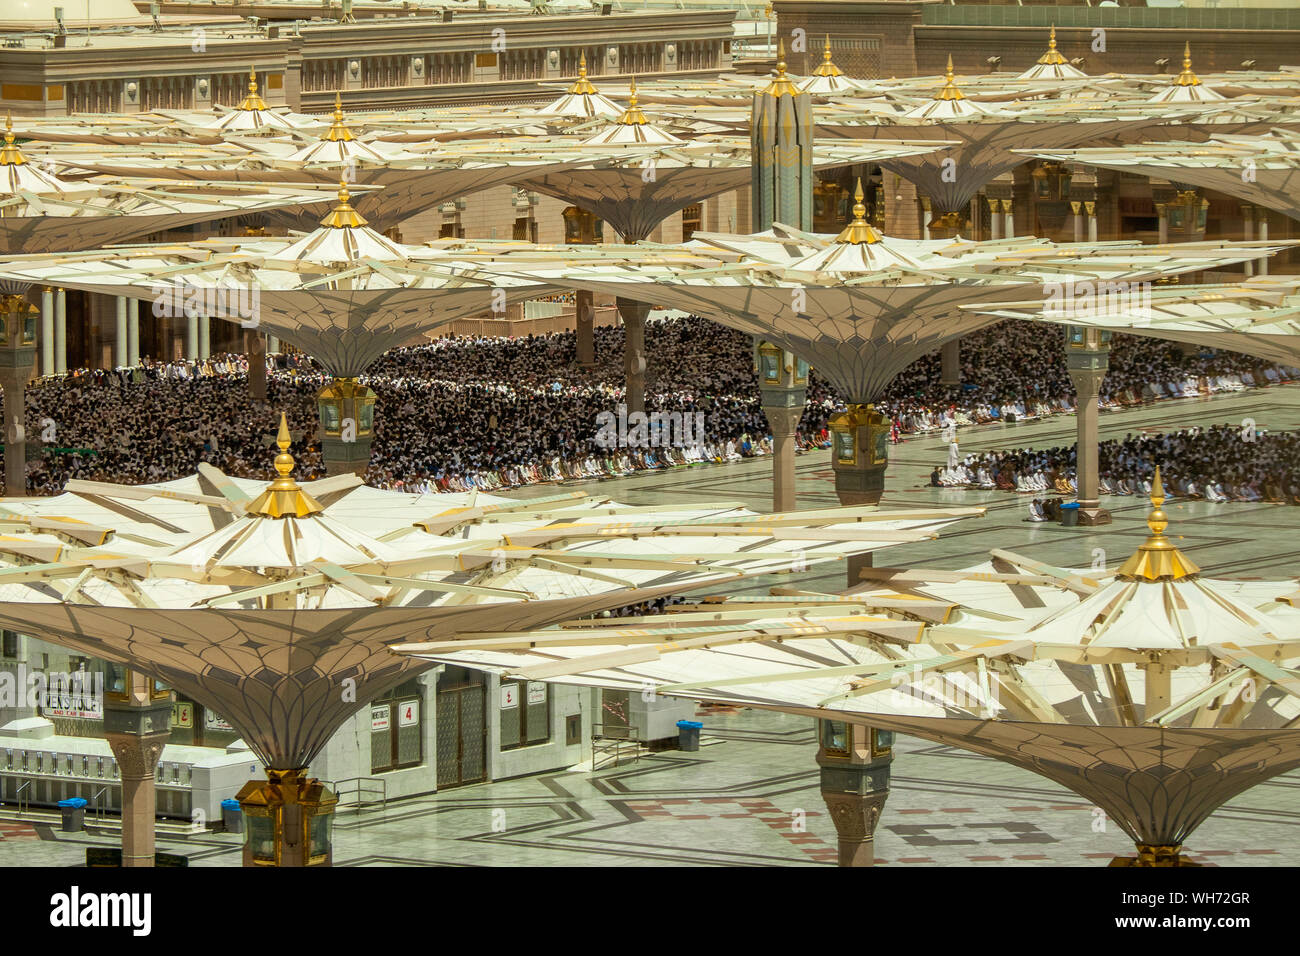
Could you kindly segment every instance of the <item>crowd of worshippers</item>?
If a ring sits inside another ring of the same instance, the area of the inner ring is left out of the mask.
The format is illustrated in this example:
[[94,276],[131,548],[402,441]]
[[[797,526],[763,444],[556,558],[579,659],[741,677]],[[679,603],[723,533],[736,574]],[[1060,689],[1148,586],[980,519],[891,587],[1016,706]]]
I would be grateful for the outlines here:
[[[1160,466],[1166,495],[1219,503],[1231,501],[1300,504],[1300,432],[1272,432],[1259,428],[1248,418],[1244,423],[1216,425],[1158,434],[1129,434],[1123,439],[1099,443],[1098,483],[1100,494],[1120,496],[1149,495],[1155,466]],[[1044,449],[1027,448],[969,455],[950,468],[936,467],[931,474],[931,485],[1074,497],[1077,492],[1077,459],[1074,445]],[[1050,520],[1059,500],[1035,498],[1030,508],[1030,520]]]
[[[596,364],[578,366],[574,333],[509,338],[453,337],[388,352],[361,380],[377,392],[374,436],[366,481],[373,486],[418,491],[491,491],[535,483],[615,477],[647,470],[733,461],[772,453],[772,439],[759,401],[751,338],[699,318],[647,323],[646,409],[693,419],[703,413],[703,432],[680,444],[664,431],[647,442],[611,448],[597,442],[601,416],[615,415],[624,399],[623,334],[620,328],[596,329]],[[205,461],[236,477],[265,479],[271,474],[272,442],[281,411],[290,421],[297,478],[314,479],[325,475],[317,435],[316,394],[330,378],[306,355],[278,353],[268,357],[267,402],[251,400],[244,355],[226,355],[199,362],[155,362],[129,369],[87,370],[33,382],[27,389],[28,489],[33,494],[57,494],[72,477],[132,484],[180,478]],[[1008,321],[969,336],[962,342],[962,386],[940,385],[938,355],[927,356],[903,371],[876,405],[891,417],[894,440],[944,427],[1031,418],[1073,411],[1073,390],[1065,367],[1063,329]],[[1196,354],[1154,338],[1116,336],[1101,399],[1107,407],[1270,384],[1300,375],[1245,356],[1221,353]],[[814,371],[796,444],[800,451],[829,446],[828,418],[843,404]]]

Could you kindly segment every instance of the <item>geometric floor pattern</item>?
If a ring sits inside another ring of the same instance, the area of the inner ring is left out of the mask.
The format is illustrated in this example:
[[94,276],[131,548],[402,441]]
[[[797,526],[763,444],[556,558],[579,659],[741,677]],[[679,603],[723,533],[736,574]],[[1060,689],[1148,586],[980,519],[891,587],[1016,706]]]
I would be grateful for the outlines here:
[[[699,753],[664,752],[594,773],[560,772],[472,786],[392,803],[385,809],[341,815],[335,829],[335,866],[829,866],[835,863],[835,833],[820,798],[811,721],[786,715],[741,709],[735,713],[700,713],[705,726]],[[896,741],[891,793],[876,833],[877,862],[889,866],[1100,866],[1133,848],[1121,832],[1085,802],[1047,780],[989,759],[905,736]],[[1195,832],[1187,850],[1192,859],[1206,864],[1292,866],[1300,862],[1299,773],[1267,781],[1228,804]],[[43,829],[44,840],[0,840],[0,865],[79,865],[87,845],[115,845],[117,838]],[[190,856],[190,866],[239,866],[238,836],[204,833],[183,839],[159,835],[158,850]]]

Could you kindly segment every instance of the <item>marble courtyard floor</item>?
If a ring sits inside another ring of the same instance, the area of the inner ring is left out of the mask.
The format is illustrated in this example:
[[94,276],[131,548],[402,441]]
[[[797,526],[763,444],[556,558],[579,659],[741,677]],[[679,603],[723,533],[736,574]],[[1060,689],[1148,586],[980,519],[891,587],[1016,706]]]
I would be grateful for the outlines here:
[[[385,809],[341,814],[336,828],[335,865],[571,866],[834,865],[835,834],[819,795],[812,721],[761,711],[700,709],[704,730],[699,753],[666,752],[594,772],[557,772],[467,787],[391,803]],[[877,833],[876,858],[887,865],[1100,865],[1133,851],[1125,836],[1079,797],[1036,775],[975,755],[913,738],[898,739],[890,796]],[[932,467],[947,455],[936,434],[892,447],[886,505],[986,505],[988,516],[959,523],[939,541],[895,548],[876,556],[877,565],[958,568],[979,562],[995,546],[1060,566],[1089,567],[1101,548],[1107,565],[1121,563],[1145,537],[1146,499],[1104,497],[1115,523],[1095,530],[1025,523],[1025,496],[994,492],[959,492],[925,487]],[[1300,508],[1263,504],[1184,502],[1173,498],[1165,507],[1180,545],[1207,575],[1282,579],[1300,574]],[[1300,772],[1276,778],[1231,801],[1196,831],[1188,846],[1191,859],[1222,865],[1296,865],[1300,858]],[[1204,400],[1170,402],[1101,416],[1101,437],[1252,419],[1274,431],[1300,428],[1300,387],[1292,385]],[[672,501],[734,500],[764,511],[770,508],[770,461],[760,460],[566,487],[642,505]],[[1,821],[0,865],[78,865],[88,845],[117,845],[117,834],[62,834],[47,826]],[[1075,419],[1066,418],[960,430],[962,451],[1071,444]],[[237,866],[240,858],[238,836],[159,834],[159,850],[188,855],[193,866]],[[798,459],[799,506],[808,509],[835,505],[829,451],[814,451]],[[844,587],[842,570],[803,575],[806,587],[830,590]],[[555,486],[540,486],[517,494],[554,494]]]

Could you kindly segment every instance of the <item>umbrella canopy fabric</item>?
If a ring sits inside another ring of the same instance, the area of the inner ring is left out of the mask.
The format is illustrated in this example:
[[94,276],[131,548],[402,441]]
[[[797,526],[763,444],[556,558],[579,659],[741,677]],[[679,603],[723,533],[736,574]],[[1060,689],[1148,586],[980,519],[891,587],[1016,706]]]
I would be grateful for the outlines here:
[[704,586],[734,587],[740,579],[800,570],[904,541],[926,540],[951,521],[980,509],[918,511],[890,518],[868,508],[785,515],[757,515],[728,502],[645,508],[577,494],[520,500],[473,494],[415,495],[367,488],[351,475],[297,485],[284,420],[273,483],[234,479],[207,465],[188,479],[135,487],[73,480],[64,494],[49,499],[8,499],[0,513],[0,621],[8,626],[144,672],[200,700],[230,721],[269,768],[304,768],[348,715],[428,664],[388,653],[387,646],[405,640],[436,640],[469,630],[521,630]]

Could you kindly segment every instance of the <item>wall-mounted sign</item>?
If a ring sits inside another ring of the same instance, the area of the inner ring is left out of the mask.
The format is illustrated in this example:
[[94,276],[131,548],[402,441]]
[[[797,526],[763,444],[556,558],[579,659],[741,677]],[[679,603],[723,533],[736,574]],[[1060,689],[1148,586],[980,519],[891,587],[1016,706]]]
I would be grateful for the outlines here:
[[172,704],[171,723],[171,727],[188,728],[192,728],[194,721],[194,705],[189,702],[177,702]]
[[404,727],[413,726],[419,723],[419,700],[410,700],[402,703],[398,705],[398,727]]
[[547,685],[545,682],[529,681],[527,687],[527,702],[529,705],[544,704],[547,698]]
[[518,685],[514,682],[507,684],[503,684],[500,689],[500,705],[501,709],[510,709],[518,707]]
[[381,706],[373,706],[371,712],[372,732],[388,730],[390,726],[390,707],[386,704]]

